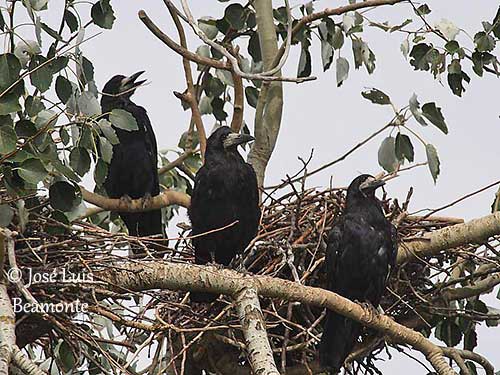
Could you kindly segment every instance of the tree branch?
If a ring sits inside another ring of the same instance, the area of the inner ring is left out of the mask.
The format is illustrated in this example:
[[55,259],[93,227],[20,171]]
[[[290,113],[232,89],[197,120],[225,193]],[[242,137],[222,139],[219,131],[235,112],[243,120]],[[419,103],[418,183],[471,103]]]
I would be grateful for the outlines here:
[[122,199],[114,199],[105,197],[87,190],[83,186],[79,186],[84,200],[97,206],[109,211],[128,212],[142,212],[154,210],[169,206],[170,205],[178,205],[187,208],[190,204],[190,199],[189,195],[176,191],[168,190],[146,201],[139,199],[132,200],[128,202]]
[[318,288],[306,286],[286,280],[265,276],[256,276],[244,275],[232,270],[226,269],[220,270],[215,267],[186,264],[177,264],[169,262],[157,263],[159,262],[138,264],[130,263],[124,263],[93,274],[97,277],[108,282],[116,292],[139,291],[154,289],[163,289],[193,291],[200,291],[230,295],[236,295],[246,288],[254,288],[260,296],[301,302],[319,307],[325,307],[376,330],[389,337],[396,342],[408,344],[425,355],[428,360],[439,374],[455,374],[444,358],[440,348],[428,340],[421,334],[397,323],[385,315],[378,315],[343,297],[332,292]]
[[[197,130],[201,154],[203,163],[205,152],[207,139],[200,111],[199,110],[198,101],[196,97],[196,91],[194,87],[191,68],[190,61],[187,57],[183,56],[183,65],[185,74],[185,78],[187,86],[187,92],[180,96],[176,94],[176,96],[186,101],[190,105],[193,120]],[[167,7],[177,29],[181,45],[186,50],[188,50],[185,33],[174,6],[168,1],[164,0],[164,2]]]
[[280,375],[274,362],[273,353],[267,337],[265,321],[263,317],[257,292],[254,288],[245,288],[236,295],[236,305],[242,328],[243,333],[245,338],[246,348],[253,373],[264,375]]
[[490,215],[461,224],[451,226],[427,233],[418,239],[413,239],[408,243],[404,243],[399,246],[398,255],[398,263],[404,263],[417,257],[421,257],[435,255],[444,250],[458,247],[466,244],[475,243],[482,243],[491,236],[500,234],[500,211]]
[[[280,129],[283,106],[283,90],[281,82],[273,82],[271,83],[264,83],[258,99],[254,127],[254,134],[256,139],[252,147],[248,156],[248,160],[255,170],[257,177],[259,187],[263,186],[266,168],[275,146]],[[273,17],[273,9],[271,0],[256,0],[254,4],[256,12],[257,30],[259,36],[261,52],[265,71],[277,66],[275,62],[278,50],[277,39]],[[281,71],[276,74],[281,76]]]
[[225,62],[222,61],[204,57],[190,51],[178,44],[160,30],[147,15],[144,10],[140,10],[138,13],[139,18],[152,33],[159,39],[175,52],[184,57],[198,64],[210,66],[214,68],[226,70],[230,70],[231,66]]

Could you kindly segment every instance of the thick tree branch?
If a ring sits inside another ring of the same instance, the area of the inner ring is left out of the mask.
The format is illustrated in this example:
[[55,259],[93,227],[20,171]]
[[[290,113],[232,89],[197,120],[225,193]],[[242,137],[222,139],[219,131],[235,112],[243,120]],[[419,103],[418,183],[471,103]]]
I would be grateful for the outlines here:
[[454,356],[458,356],[463,359],[467,359],[473,361],[477,363],[483,367],[487,375],[494,375],[494,368],[488,360],[482,356],[478,354],[468,350],[464,350],[456,348],[445,347],[441,347],[441,349],[445,355],[449,357],[454,359]]
[[459,288],[448,288],[443,291],[442,296],[445,300],[450,301],[464,299],[480,295],[488,292],[492,290],[496,285],[500,284],[500,272],[497,272],[481,280],[473,282],[474,284]]
[[305,286],[286,280],[265,276],[256,276],[244,275],[232,270],[225,269],[221,270],[214,267],[185,264],[178,264],[167,262],[159,262],[137,264],[125,263],[94,274],[98,278],[108,282],[116,292],[125,292],[126,290],[141,291],[152,289],[165,289],[191,291],[201,291],[231,295],[236,295],[246,288],[254,288],[260,296],[301,302],[319,307],[325,307],[359,322],[388,336],[396,342],[408,344],[425,355],[428,360],[439,374],[455,374],[444,358],[441,349],[419,333],[397,323],[385,315],[378,315],[343,297],[332,292],[318,288]]
[[246,288],[237,294],[236,299],[236,305],[246,343],[246,349],[253,373],[264,375],[280,375],[275,364],[271,347],[268,340],[266,329],[265,321],[263,317],[257,292],[254,288]]
[[[259,187],[263,186],[266,168],[275,146],[280,129],[283,106],[283,90],[281,82],[273,82],[271,83],[264,83],[259,96],[256,111],[254,130],[254,134],[256,139],[248,156],[248,160],[253,167],[256,173]],[[276,64],[278,48],[273,15],[272,0],[256,0],[254,4],[256,12],[257,30],[259,37],[262,56],[265,70],[272,69]],[[278,71],[277,76],[282,75]]]
[[478,244],[483,242],[492,236],[500,234],[500,211],[493,214],[461,224],[451,226],[427,233],[420,238],[411,240],[411,242],[405,242],[399,246],[398,255],[398,263],[403,263],[416,258],[435,255],[442,251],[472,243]]
[[11,362],[13,350],[15,343],[15,317],[5,283],[0,283],[0,375],[9,375],[9,366]]
[[83,198],[86,202],[91,203],[108,211],[129,212],[141,212],[154,210],[169,206],[170,205],[177,205],[188,208],[190,204],[190,199],[189,195],[176,191],[168,190],[156,196],[152,197],[148,200],[138,199],[127,201],[123,199],[114,199],[105,197],[87,190],[82,186],[80,186]]

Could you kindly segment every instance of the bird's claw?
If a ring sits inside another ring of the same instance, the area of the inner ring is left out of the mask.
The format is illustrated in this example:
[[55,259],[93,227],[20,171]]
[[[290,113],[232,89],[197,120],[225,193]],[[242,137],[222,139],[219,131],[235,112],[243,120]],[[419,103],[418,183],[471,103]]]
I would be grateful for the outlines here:
[[143,209],[147,207],[151,204],[152,199],[152,195],[148,192],[141,198],[141,205]]
[[369,302],[358,302],[363,309],[365,310],[369,317],[369,320],[372,321],[380,314],[379,310],[373,306],[373,304]]
[[124,195],[120,197],[120,201],[126,204],[126,205],[130,205],[132,203],[132,199],[129,195],[125,194]]

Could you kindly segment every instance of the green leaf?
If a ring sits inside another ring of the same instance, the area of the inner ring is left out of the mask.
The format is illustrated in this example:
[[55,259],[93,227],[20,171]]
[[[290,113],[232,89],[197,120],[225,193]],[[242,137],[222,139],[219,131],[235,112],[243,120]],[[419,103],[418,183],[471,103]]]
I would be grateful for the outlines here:
[[494,38],[490,35],[485,33],[486,32],[481,31],[481,32],[476,33],[474,37],[474,42],[476,46],[476,49],[480,52],[487,52],[491,51],[495,48],[496,42]]
[[[2,93],[15,82],[20,78],[21,65],[17,57],[12,54],[9,53],[0,55],[0,94]],[[16,87],[10,90],[9,93],[15,94],[17,99],[22,93],[23,90],[19,90],[19,86],[23,89],[24,87],[22,83],[20,85],[16,85]]]
[[245,14],[243,6],[240,4],[230,4],[225,10],[224,15],[224,19],[228,22],[232,29],[239,30],[243,29],[245,25]]
[[17,170],[18,173],[21,178],[29,183],[36,184],[43,180],[48,174],[44,166],[40,160],[32,158],[30,158],[21,163]]
[[440,162],[436,148],[431,144],[427,144],[426,147],[426,153],[428,165],[430,171],[434,181],[435,184],[438,176],[440,172]]
[[420,104],[417,99],[417,95],[413,94],[409,101],[409,107],[416,121],[420,123],[423,126],[427,126],[427,124],[424,117],[422,112],[420,109]]
[[3,15],[0,9],[0,30],[3,32],[5,29],[5,21],[3,17]]
[[99,146],[102,159],[107,163],[110,165],[113,154],[113,147],[111,143],[105,138],[103,137],[99,137]]
[[123,130],[129,131],[133,131],[138,130],[138,126],[136,120],[131,113],[121,109],[113,109],[109,116],[109,121],[116,127]]
[[[493,202],[491,209],[492,209],[492,213],[498,211],[500,211],[500,187],[499,189],[495,195],[495,199]],[[500,294],[500,289],[499,292]]]
[[331,43],[334,49],[336,49],[340,50],[342,47],[344,43],[344,36],[342,28],[338,27],[335,27],[335,31],[333,35]]
[[106,138],[112,145],[115,145],[119,143],[119,140],[114,129],[109,121],[105,119],[101,119],[98,123],[98,126],[102,133]]
[[445,48],[448,52],[453,54],[458,52],[460,48],[460,47],[459,43],[455,40],[451,40],[445,44]]
[[438,323],[436,327],[435,334],[438,339],[446,343],[447,346],[452,347],[458,345],[462,337],[462,333],[459,326],[452,319],[446,318]]
[[78,106],[82,114],[86,116],[93,116],[101,114],[101,107],[98,100],[92,93],[88,91],[84,91],[78,98]]
[[58,181],[50,186],[49,191],[49,201],[51,206],[55,209],[65,212],[70,211],[80,204],[81,200],[80,192],[78,187],[68,182],[62,181]]
[[94,79],[94,68],[92,62],[86,58],[87,57],[82,56],[80,65],[80,72],[79,76],[81,80],[84,84],[86,84]]
[[431,13],[431,10],[427,4],[422,4],[417,8],[415,13],[418,15],[423,16],[427,15],[427,14]]
[[37,129],[34,123],[28,120],[21,120],[16,123],[15,127],[15,131],[18,137],[27,138],[25,137],[30,137],[36,134],[37,130]]
[[262,56],[261,52],[260,45],[259,37],[257,32],[253,32],[250,37],[247,48],[248,52],[254,61],[254,62],[258,62],[262,61]]
[[64,77],[60,75],[59,75],[56,80],[56,86],[55,84],[56,93],[58,97],[61,101],[62,103],[66,104],[70,97],[72,93],[72,86],[69,80]]
[[342,57],[338,57],[336,63],[336,75],[337,87],[340,87],[343,83],[348,77],[349,69],[349,64],[348,60]]
[[500,39],[500,6],[497,11],[496,15],[493,21],[492,22],[492,31],[495,36],[499,39]]
[[371,88],[371,89],[364,91],[361,93],[364,98],[370,100],[370,101],[375,104],[386,105],[392,104],[389,96],[380,90],[379,90],[375,88]]
[[113,10],[110,4],[110,0],[100,0],[92,6],[91,11],[91,16],[94,23],[100,27],[106,29],[111,29],[113,25],[115,18]]
[[309,51],[308,48],[302,48],[300,57],[299,61],[297,77],[301,78],[302,77],[306,77],[310,76],[311,72],[311,56]]
[[247,86],[245,89],[245,95],[248,103],[251,107],[256,108],[258,100],[259,92],[260,91],[256,88],[251,86]]
[[323,39],[322,41],[321,39],[321,53],[322,59],[323,71],[325,71],[329,69],[333,60],[334,50],[333,48],[328,41]]
[[448,134],[448,129],[441,111],[441,108],[437,107],[434,102],[425,103],[422,107],[423,116],[424,116],[433,124],[441,130],[444,134]]
[[215,118],[219,121],[223,121],[228,117],[227,113],[223,110],[225,102],[220,98],[214,98],[211,103],[213,110],[213,114]]
[[225,86],[223,82],[218,78],[209,75],[207,79],[207,83],[205,86],[204,90],[207,96],[214,97],[216,97],[221,96],[225,89]]
[[212,40],[215,39],[218,33],[218,29],[216,25],[216,20],[206,17],[204,17],[198,20],[198,24],[199,28],[203,31],[208,38]]
[[4,204],[0,205],[0,227],[7,227],[11,222],[14,216],[14,210],[7,204]]
[[94,180],[98,186],[103,184],[107,176],[108,172],[108,166],[102,159],[98,159],[97,163],[94,170]]
[[11,125],[4,125],[0,127],[0,154],[6,154],[11,152],[16,149],[17,137],[16,133]]
[[70,10],[66,9],[64,13],[64,20],[66,24],[69,28],[71,32],[74,32],[78,30],[78,22],[77,18]]
[[59,41],[62,41],[63,39],[61,35],[55,30],[50,27],[46,24],[42,22],[41,21],[40,25],[42,29],[43,30],[49,35],[53,38]]
[[430,61],[431,61],[434,48],[430,45],[424,43],[420,43],[413,46],[410,55],[411,59],[410,60],[410,65],[414,66],[415,70],[422,70],[426,71],[430,69]]
[[398,158],[396,157],[395,142],[395,138],[389,136],[383,140],[378,151],[378,162],[381,167],[388,172],[394,172],[398,168],[399,164]]
[[414,149],[410,138],[406,135],[398,133],[395,140],[395,151],[397,159],[400,160],[406,159],[410,162],[414,162]]
[[50,68],[46,58],[40,55],[36,55],[32,57],[29,65],[30,75],[30,80],[33,86],[40,90],[42,93],[46,91],[50,88],[52,81],[52,72]]
[[41,111],[45,109],[45,106],[41,100],[42,99],[38,96],[31,96],[31,95],[26,98],[25,103],[25,108],[27,113],[30,117],[34,117],[35,116]]
[[70,166],[78,175],[83,177],[90,169],[91,161],[88,151],[84,148],[80,147],[76,147],[71,150],[70,155]]
[[58,350],[56,350],[57,355],[61,361],[62,367],[64,371],[65,372],[69,372],[73,370],[76,366],[77,365],[77,361],[69,345],[64,341],[62,341],[60,346],[58,346]]
[[0,154],[7,154],[16,150],[17,138],[16,133],[11,125],[4,125],[0,127]]
[[14,95],[9,93],[0,97],[0,115],[8,115],[8,114],[17,112],[22,110],[22,108],[20,104],[19,105],[18,95]]

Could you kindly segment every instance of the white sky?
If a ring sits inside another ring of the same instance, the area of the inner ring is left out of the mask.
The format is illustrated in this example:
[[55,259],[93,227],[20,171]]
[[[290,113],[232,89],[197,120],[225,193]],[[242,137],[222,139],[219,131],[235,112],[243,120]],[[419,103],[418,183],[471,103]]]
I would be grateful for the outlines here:
[[[429,72],[415,72],[399,51],[404,36],[398,33],[388,34],[374,28],[366,28],[363,37],[377,56],[377,68],[372,76],[363,69],[354,72],[350,43],[346,43],[341,52],[350,62],[349,78],[340,89],[336,87],[335,68],[323,73],[317,39],[314,38],[313,61],[313,75],[319,77],[316,81],[299,85],[285,84],[284,110],[282,128],[277,146],[269,165],[266,180],[267,185],[279,182],[287,174],[293,174],[302,167],[297,157],[307,158],[314,147],[313,168],[333,160],[388,122],[393,114],[389,106],[377,106],[362,98],[360,92],[366,87],[376,87],[389,94],[397,106],[405,106],[413,93],[417,94],[421,103],[435,101],[442,110],[451,133],[445,135],[431,125],[425,129],[414,123],[410,126],[437,147],[441,161],[441,174],[435,186],[426,166],[412,171],[387,184],[388,194],[403,201],[410,186],[415,187],[410,210],[438,207],[500,178],[498,166],[500,133],[500,108],[498,104],[498,79],[491,75],[480,79],[464,64],[472,80],[462,98],[455,97],[449,89],[444,75],[442,84],[434,80]],[[92,60],[96,69],[95,79],[99,88],[114,74],[128,75],[140,70],[146,70],[146,76],[152,83],[135,93],[135,102],[147,108],[155,130],[160,149],[176,147],[179,138],[188,126],[189,112],[182,111],[178,100],[172,95],[172,91],[184,91],[185,85],[180,57],[172,52],[151,34],[138,19],[137,12],[142,7],[166,33],[177,40],[177,33],[161,0],[149,1],[112,1],[117,19],[113,28],[82,47],[83,52]],[[469,2],[452,0],[429,0],[432,13],[427,17],[432,25],[445,17],[472,35],[482,29],[480,21],[493,19],[499,2],[491,1]],[[323,187],[328,186],[331,175],[334,184],[345,186],[360,172],[378,173],[377,150],[383,136],[376,139],[345,161],[311,178],[308,184]],[[495,190],[491,189],[441,213],[468,219],[489,214]],[[498,352],[498,328],[479,329],[479,352],[487,356],[496,366],[500,367]],[[371,14],[370,18],[379,21],[391,20],[395,23],[415,16],[408,3],[393,7],[384,7]],[[423,368],[407,357],[397,355],[382,366],[384,373],[391,374],[403,370],[409,374],[425,373]],[[196,18],[209,15],[218,18],[222,16],[224,4],[214,1],[191,0],[192,10]],[[285,68],[285,75],[295,76],[298,60],[296,47]],[[48,20],[59,15],[59,2],[51,1],[50,10],[41,16]],[[315,8],[334,7],[345,2],[315,1]],[[425,153],[421,145],[414,142],[416,150],[416,161],[425,161]],[[246,106],[245,120],[253,128],[253,111]],[[204,116],[205,124],[208,132],[214,123],[213,116]],[[193,50],[201,43],[190,34],[189,46]],[[467,35],[462,32],[457,39],[470,47]],[[500,309],[499,301],[492,297],[486,302]],[[304,2],[292,0],[293,6]],[[283,2],[274,1],[277,6]]]

